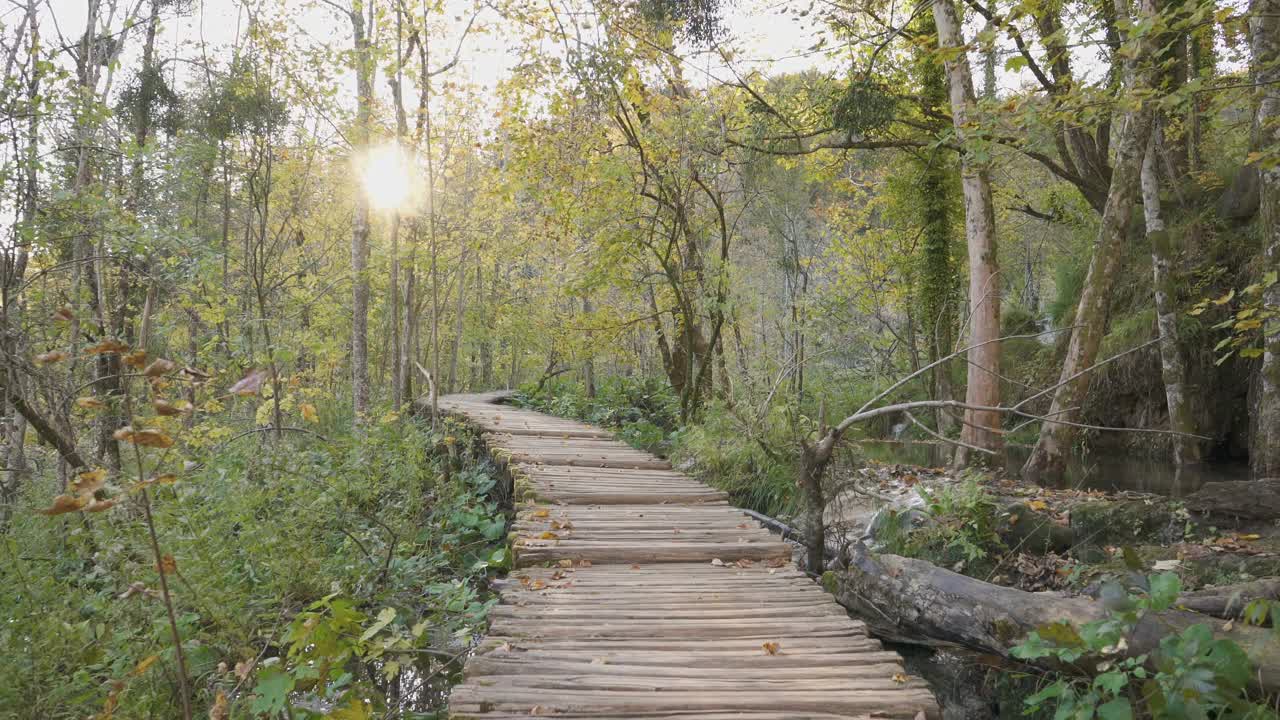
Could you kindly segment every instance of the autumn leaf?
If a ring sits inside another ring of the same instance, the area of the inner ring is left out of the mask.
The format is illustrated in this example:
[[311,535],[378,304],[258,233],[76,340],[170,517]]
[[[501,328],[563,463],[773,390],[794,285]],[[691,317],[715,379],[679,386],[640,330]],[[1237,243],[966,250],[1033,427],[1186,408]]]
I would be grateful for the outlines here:
[[899,684],[903,684],[907,682],[908,678],[904,673],[898,672],[900,673],[895,673],[892,677],[893,682]]
[[51,506],[48,508],[37,510],[39,513],[50,516],[58,515],[81,510],[86,505],[90,502],[89,496],[75,496],[64,494],[55,497]]
[[75,315],[72,309],[69,305],[64,305],[53,314],[53,320],[68,322],[74,319]]
[[559,537],[555,532],[545,531],[538,536],[539,539],[544,540],[552,540],[559,539]]
[[70,488],[74,494],[83,496],[92,494],[104,486],[107,478],[107,470],[100,468],[83,472],[78,474],[75,480],[70,483]]
[[773,656],[778,654],[781,648],[780,642],[767,641],[762,644],[762,648],[766,654]]
[[114,339],[105,339],[84,349],[84,354],[99,354],[122,353],[129,350],[129,345]]
[[1027,504],[1030,509],[1036,511],[1043,511],[1047,509],[1047,503],[1042,500],[1032,500]]
[[111,508],[117,503],[117,499],[110,499],[106,500],[94,500],[83,508],[83,512],[94,512],[92,513],[102,512]]
[[136,350],[127,354],[123,358],[123,362],[130,367],[137,369],[143,368],[146,364],[147,354],[145,350]]
[[127,440],[130,442],[145,447],[165,449],[171,447],[174,443],[173,439],[162,431],[154,429],[145,429],[129,433]]
[[46,365],[63,361],[69,357],[69,354],[63,351],[52,351],[39,354],[34,357],[35,362],[39,365]]
[[177,567],[175,558],[170,554],[166,554],[162,556],[158,566],[160,572],[167,575],[176,572]]
[[177,367],[176,363],[166,359],[158,358],[148,365],[143,371],[144,375],[151,378],[156,378],[173,372]]
[[228,720],[230,716],[227,695],[221,690],[217,692],[213,705],[210,708],[208,716],[209,720]]
[[145,658],[137,664],[131,673],[134,676],[138,676],[142,674],[154,664],[159,658],[159,654],[154,654]]
[[89,410],[98,410],[106,408],[107,404],[103,401],[94,397],[81,397],[76,399],[75,404],[82,409]]
[[164,473],[133,484],[128,488],[128,492],[133,493],[141,490],[156,484],[173,484],[177,479],[177,475],[172,473]]
[[187,413],[192,412],[194,408],[190,402],[184,401],[175,404],[163,399],[157,399],[152,402],[153,409],[160,415],[165,416],[175,416]]
[[310,423],[318,423],[319,419],[317,410],[314,405],[308,403],[304,403],[298,406],[304,420]]
[[261,370],[255,369],[250,369],[243,378],[231,386],[228,393],[241,396],[253,396],[258,394],[265,376]]

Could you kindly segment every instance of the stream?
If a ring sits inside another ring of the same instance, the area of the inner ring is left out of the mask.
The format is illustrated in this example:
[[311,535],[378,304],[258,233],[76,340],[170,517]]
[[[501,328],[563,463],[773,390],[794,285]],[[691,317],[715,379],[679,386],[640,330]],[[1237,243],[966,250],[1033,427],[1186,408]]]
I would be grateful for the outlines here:
[[[1157,494],[1178,498],[1191,494],[1207,482],[1251,479],[1249,469],[1245,463],[1209,463],[1191,466],[1177,466],[1148,457],[1099,453],[1072,457],[1063,480],[1051,487],[1109,491],[1132,491]],[[886,463],[897,463],[936,467],[947,465],[953,448],[942,443],[878,440],[861,442],[857,446],[867,458]],[[1017,475],[1031,452],[1030,445],[1006,446],[1002,456],[1002,466],[1010,475]]]

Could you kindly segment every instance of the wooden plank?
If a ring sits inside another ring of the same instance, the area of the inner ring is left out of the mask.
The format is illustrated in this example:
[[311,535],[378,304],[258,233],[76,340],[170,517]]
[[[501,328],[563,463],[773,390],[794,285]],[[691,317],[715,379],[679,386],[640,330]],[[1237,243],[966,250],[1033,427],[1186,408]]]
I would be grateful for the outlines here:
[[486,446],[515,476],[520,497],[537,501],[519,507],[514,525],[517,570],[495,583],[501,603],[491,613],[489,634],[476,649],[450,699],[451,717],[492,719],[533,717],[739,719],[938,718],[938,706],[922,681],[904,674],[900,656],[866,634],[865,624],[848,616],[817,584],[790,564],[791,548],[727,503],[727,495],[673,470],[665,460],[620,444],[608,433],[583,424],[492,404],[493,395],[442,398],[441,406],[484,429]]

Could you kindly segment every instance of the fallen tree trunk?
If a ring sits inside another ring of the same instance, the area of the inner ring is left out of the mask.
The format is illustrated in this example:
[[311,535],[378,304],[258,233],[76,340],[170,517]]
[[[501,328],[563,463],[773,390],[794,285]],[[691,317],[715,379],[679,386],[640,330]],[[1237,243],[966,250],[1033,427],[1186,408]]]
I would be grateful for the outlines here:
[[[860,545],[851,549],[848,569],[826,575],[827,586],[844,606],[859,614],[877,633],[891,639],[921,644],[959,646],[1007,657],[1034,630],[1060,621],[1078,626],[1107,616],[1101,603],[1086,597],[1068,597],[1050,592],[1030,592],[994,585],[934,566],[928,562],[891,555],[874,555]],[[1184,610],[1170,610],[1146,615],[1130,634],[1124,654],[1131,657],[1155,651],[1163,637],[1201,623],[1209,625],[1217,636],[1233,639],[1244,651],[1256,669],[1256,683],[1267,692],[1280,691],[1280,646],[1271,630],[1236,623],[1229,631],[1224,621]]]
[[1255,600],[1264,599],[1280,601],[1280,578],[1269,578],[1184,593],[1178,597],[1177,606],[1194,612],[1225,619],[1238,619],[1246,606]]

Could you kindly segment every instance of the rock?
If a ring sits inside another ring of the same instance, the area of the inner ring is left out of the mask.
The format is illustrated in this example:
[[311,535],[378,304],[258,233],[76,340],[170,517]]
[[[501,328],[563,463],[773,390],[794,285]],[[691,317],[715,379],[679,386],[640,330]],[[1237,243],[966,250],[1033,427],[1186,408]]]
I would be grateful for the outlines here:
[[1168,541],[1177,539],[1181,534],[1181,525],[1175,516],[1171,504],[1166,500],[1141,500],[1089,501],[1073,507],[1070,514],[1070,526],[1074,543],[1080,546],[1110,544],[1138,544],[1146,540]]
[[1064,553],[1072,547],[1074,535],[1071,528],[1060,525],[1049,515],[1032,509],[1025,503],[1016,502],[1007,506],[999,515],[997,529],[1003,541],[1010,549],[1033,554],[1044,554],[1050,552]]
[[1186,506],[1192,511],[1262,520],[1280,519],[1280,479],[1273,478],[1261,480],[1213,482],[1207,483],[1196,492],[1186,498]]
[[1246,165],[1239,169],[1228,188],[1219,199],[1218,209],[1221,218],[1247,222],[1257,213],[1260,202],[1260,174],[1256,165]]

